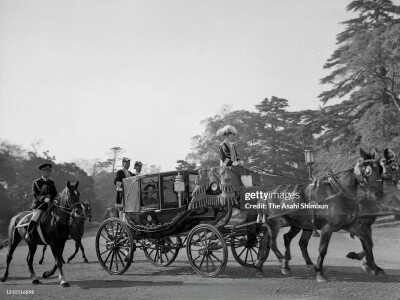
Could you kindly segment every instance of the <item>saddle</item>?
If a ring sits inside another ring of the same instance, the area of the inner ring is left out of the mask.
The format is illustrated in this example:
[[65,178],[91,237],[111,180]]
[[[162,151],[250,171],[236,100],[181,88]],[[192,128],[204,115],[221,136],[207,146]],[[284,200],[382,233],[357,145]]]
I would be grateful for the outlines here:
[[[42,232],[41,225],[47,223],[49,219],[51,210],[49,208],[46,212],[42,213],[37,222],[37,224],[35,230],[38,234],[43,244],[48,244],[45,240]],[[27,228],[31,219],[33,215],[33,212],[30,212],[24,217],[20,220],[16,226],[16,227],[22,236],[26,235]],[[20,230],[24,229],[23,230],[23,231]]]

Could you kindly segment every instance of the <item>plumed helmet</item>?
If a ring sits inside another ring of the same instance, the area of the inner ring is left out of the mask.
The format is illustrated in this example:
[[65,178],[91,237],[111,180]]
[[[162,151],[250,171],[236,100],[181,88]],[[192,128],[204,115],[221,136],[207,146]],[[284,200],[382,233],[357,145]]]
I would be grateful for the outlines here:
[[231,125],[227,125],[223,127],[218,130],[217,133],[218,136],[222,136],[230,134],[234,134],[235,135],[237,134],[237,130],[232,126]]

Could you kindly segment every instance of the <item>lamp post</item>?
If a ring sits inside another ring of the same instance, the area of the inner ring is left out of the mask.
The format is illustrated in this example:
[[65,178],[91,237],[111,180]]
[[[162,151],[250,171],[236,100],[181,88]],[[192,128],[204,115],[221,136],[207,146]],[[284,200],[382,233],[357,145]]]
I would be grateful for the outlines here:
[[[312,149],[306,149],[304,150],[305,156],[305,163],[308,165],[309,169],[309,178],[312,179],[312,166],[315,162],[314,154],[314,150]],[[312,236],[315,237],[320,237],[320,235],[316,229],[314,229],[313,232]]]
[[306,149],[304,150],[305,156],[305,162],[309,167],[309,177],[311,180],[312,176],[312,166],[315,162],[314,154],[314,150],[312,149]]

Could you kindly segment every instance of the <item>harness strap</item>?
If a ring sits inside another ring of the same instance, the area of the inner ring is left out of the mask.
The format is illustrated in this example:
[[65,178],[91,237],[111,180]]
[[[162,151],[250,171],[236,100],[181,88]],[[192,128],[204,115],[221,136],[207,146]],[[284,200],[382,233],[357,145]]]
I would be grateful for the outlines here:
[[39,222],[36,227],[37,229],[37,233],[38,231],[39,236],[44,244],[47,245],[48,245],[44,238],[41,227],[41,225]]

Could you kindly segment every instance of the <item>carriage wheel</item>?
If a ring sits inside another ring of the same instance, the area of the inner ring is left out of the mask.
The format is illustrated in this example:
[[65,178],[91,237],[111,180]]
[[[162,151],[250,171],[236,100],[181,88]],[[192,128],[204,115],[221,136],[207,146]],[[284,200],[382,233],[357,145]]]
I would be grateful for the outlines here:
[[112,208],[108,208],[105,212],[104,214],[104,218],[105,220],[111,218],[119,218],[119,210],[117,208],[113,207]]
[[132,262],[135,244],[130,228],[123,222],[119,219],[115,218],[104,220],[97,231],[96,240],[96,251],[99,262],[104,269],[111,274],[123,274],[129,267]]
[[215,277],[222,273],[225,268],[227,263],[228,253],[225,240],[221,233],[214,226],[207,224],[199,224],[191,230],[187,239],[187,255],[190,263],[194,271],[204,277]]
[[148,260],[152,262],[155,266],[167,266],[171,264],[176,258],[179,252],[180,247],[182,244],[180,237],[168,237],[155,240],[148,240],[146,239],[143,243],[144,253]]
[[[255,267],[255,265],[259,251],[259,247],[262,236],[260,233],[253,233],[242,236],[231,237],[231,250],[234,257],[237,262],[243,266],[248,267]],[[261,260],[265,261],[266,257]]]

